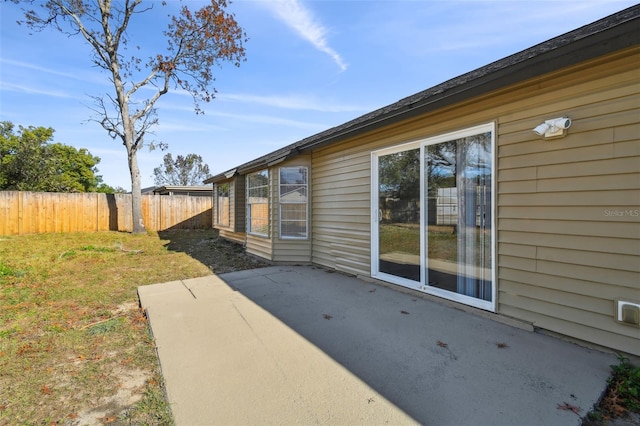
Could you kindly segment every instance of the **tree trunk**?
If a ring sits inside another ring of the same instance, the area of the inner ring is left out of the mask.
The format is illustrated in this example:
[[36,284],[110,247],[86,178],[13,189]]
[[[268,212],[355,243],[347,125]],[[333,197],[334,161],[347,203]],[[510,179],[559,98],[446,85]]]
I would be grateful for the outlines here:
[[141,178],[137,160],[137,154],[136,150],[130,150],[128,157],[129,167],[131,176],[132,190],[131,192],[132,196],[132,206],[133,234],[146,233],[142,212]]

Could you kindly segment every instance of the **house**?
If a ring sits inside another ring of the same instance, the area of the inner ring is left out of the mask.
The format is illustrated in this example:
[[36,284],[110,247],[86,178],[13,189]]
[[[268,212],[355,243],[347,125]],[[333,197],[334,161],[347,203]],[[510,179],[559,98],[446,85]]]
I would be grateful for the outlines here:
[[247,252],[273,262],[314,264],[422,292],[498,318],[511,318],[573,339],[640,356],[640,6],[635,6],[460,76],[338,126],[309,137],[206,180],[214,185],[214,225],[224,238],[245,244]]
[[157,186],[145,188],[142,189],[142,195],[178,195],[199,196],[212,197],[212,188],[209,186],[191,186],[169,185],[165,185],[163,186]]

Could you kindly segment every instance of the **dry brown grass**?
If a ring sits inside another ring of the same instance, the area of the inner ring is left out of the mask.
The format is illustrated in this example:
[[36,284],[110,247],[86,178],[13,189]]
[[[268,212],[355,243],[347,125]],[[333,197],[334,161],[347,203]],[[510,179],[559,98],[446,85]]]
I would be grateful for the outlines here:
[[[214,230],[141,235],[114,232],[36,235],[0,237],[0,424],[164,424],[171,423],[170,412],[164,396],[153,343],[144,313],[138,307],[137,286],[201,276],[211,274],[211,266],[198,261],[192,252],[225,251],[226,243],[220,242]],[[259,266],[238,251],[231,260],[241,268]]]

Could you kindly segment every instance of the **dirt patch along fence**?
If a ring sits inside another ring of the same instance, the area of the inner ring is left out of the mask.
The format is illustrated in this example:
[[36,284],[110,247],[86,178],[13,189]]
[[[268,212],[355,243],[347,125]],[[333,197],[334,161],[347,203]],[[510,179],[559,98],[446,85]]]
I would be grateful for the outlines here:
[[[44,193],[13,191],[0,191],[0,235],[15,235],[37,233],[112,231],[132,231],[131,194],[67,193]],[[170,229],[206,229],[212,227],[212,198],[175,195],[143,195],[142,200],[143,219],[147,229],[158,231]]]

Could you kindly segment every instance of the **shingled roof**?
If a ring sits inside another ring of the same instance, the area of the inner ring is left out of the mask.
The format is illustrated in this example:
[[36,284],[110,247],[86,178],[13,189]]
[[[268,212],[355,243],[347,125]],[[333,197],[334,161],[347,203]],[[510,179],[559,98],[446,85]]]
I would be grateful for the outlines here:
[[244,174],[264,168],[313,149],[332,144],[365,132],[457,103],[504,87],[619,50],[640,44],[640,5],[636,5],[619,12],[479,68],[407,97],[342,124],[313,135],[210,178],[204,183],[213,183],[225,180],[237,173]]

